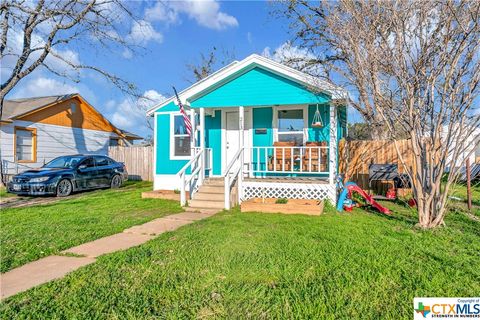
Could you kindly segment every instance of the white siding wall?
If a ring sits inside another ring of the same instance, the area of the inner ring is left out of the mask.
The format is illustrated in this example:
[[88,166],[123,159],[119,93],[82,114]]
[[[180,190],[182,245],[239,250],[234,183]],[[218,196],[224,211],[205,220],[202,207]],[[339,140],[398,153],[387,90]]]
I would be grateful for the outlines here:
[[[460,143],[459,149],[464,151],[460,153],[455,164],[456,167],[462,167],[466,165],[466,159],[469,158],[471,164],[475,164],[475,158],[478,151],[476,150],[480,150],[480,142],[478,139],[480,136],[480,128],[472,130],[459,143]],[[447,159],[447,164],[451,164],[453,159],[451,155]],[[447,129],[445,129],[445,135]]]
[[13,155],[14,145],[14,126],[37,128],[37,162],[21,164],[19,168],[20,171],[26,169],[23,165],[33,168],[38,167],[58,156],[73,154],[101,154],[108,155],[109,138],[118,136],[114,133],[102,131],[90,130],[43,124],[21,121],[16,121],[11,124],[2,124],[0,127],[0,136],[1,158],[3,164],[7,163],[8,173],[15,173],[14,154]]

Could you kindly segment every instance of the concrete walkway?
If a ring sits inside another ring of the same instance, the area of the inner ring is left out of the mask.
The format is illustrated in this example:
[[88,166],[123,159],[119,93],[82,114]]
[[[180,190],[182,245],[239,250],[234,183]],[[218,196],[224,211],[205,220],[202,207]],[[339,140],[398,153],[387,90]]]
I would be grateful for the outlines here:
[[0,299],[4,299],[31,288],[50,281],[61,278],[70,272],[78,269],[81,267],[95,262],[98,256],[130,248],[144,243],[167,231],[173,231],[180,227],[214,215],[217,211],[202,210],[199,212],[194,212],[188,211],[153,220],[142,225],[134,226],[125,230],[121,233],[116,234],[102,238],[62,251],[62,255],[49,256],[19,267],[0,275]]

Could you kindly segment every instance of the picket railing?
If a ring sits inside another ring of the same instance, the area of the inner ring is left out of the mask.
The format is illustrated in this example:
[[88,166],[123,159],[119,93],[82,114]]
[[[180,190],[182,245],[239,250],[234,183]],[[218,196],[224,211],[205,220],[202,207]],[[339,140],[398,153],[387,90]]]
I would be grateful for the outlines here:
[[329,146],[303,146],[289,147],[267,146],[265,147],[250,147],[250,155],[251,159],[249,165],[250,175],[254,176],[257,174],[272,174],[276,173],[285,174],[329,174],[328,162]]
[[243,161],[244,163],[244,148],[240,148],[230,162],[227,167],[223,175],[224,181],[224,192],[225,196],[224,201],[224,206],[226,210],[230,209],[231,205],[230,203],[231,199],[231,191],[234,182],[238,179],[238,201],[241,197],[243,177],[244,175],[243,167],[244,169]]

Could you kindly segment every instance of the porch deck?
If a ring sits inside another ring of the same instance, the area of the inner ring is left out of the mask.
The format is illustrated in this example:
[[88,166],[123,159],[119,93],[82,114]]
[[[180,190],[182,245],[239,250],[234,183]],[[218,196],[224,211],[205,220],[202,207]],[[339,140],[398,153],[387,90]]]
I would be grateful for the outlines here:
[[276,177],[261,178],[263,177],[245,178],[244,179],[245,182],[255,182],[276,183],[285,183],[308,184],[329,184],[328,177],[296,177],[278,176],[274,176]]

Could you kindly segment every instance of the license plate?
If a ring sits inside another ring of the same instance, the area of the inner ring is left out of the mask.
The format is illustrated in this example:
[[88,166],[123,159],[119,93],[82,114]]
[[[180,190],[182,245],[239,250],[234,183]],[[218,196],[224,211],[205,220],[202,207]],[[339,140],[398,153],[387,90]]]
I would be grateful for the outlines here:
[[21,189],[21,185],[19,184],[13,184],[13,190],[16,191],[20,191]]

